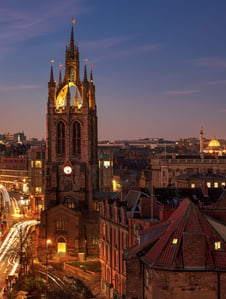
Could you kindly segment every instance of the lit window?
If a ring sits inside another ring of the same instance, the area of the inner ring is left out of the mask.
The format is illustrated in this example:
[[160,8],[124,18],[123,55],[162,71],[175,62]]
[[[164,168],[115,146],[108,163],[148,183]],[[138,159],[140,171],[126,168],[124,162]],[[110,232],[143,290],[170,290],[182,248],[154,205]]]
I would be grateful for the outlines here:
[[38,160],[36,160],[35,163],[35,167],[37,168],[41,168],[42,166],[42,161]]
[[218,188],[218,182],[214,182],[214,188]]
[[64,252],[65,254],[66,250],[66,243],[64,242],[65,243],[59,242],[58,243],[58,253],[60,253]]
[[104,166],[105,168],[109,168],[110,166],[110,161],[104,161]]
[[225,186],[225,182],[222,182],[222,186]]
[[23,192],[26,193],[28,192],[28,185],[27,184],[23,184]]
[[195,188],[195,184],[193,182],[191,185],[191,188]]
[[35,167],[34,166],[34,161],[31,161],[31,168]]
[[35,190],[36,193],[41,193],[42,192],[42,188],[40,187],[36,187]]
[[210,188],[211,188],[211,182],[207,182],[207,187]]
[[177,245],[178,241],[177,237],[176,239],[175,237],[172,242],[172,245]]
[[221,249],[221,243],[222,242],[218,241],[214,243],[215,247],[215,250],[217,250]]

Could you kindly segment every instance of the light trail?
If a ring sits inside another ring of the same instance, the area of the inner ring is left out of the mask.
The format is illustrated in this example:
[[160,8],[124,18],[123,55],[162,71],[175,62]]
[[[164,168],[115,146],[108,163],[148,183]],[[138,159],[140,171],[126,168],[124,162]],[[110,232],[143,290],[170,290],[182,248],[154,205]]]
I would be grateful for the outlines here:
[[[14,275],[16,272],[19,266],[19,255],[21,248],[21,240],[23,244],[24,243],[31,232],[31,228],[37,225],[39,222],[35,220],[29,220],[14,224],[10,229],[3,243],[1,244],[0,249],[0,289],[2,289],[4,285],[6,279],[8,275]],[[3,290],[0,292],[0,296],[2,294]]]

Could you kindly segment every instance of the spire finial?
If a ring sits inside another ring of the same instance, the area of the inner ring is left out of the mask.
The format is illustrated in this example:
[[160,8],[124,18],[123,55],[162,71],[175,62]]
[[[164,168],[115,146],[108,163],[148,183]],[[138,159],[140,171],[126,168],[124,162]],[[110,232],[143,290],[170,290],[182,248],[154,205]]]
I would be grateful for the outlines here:
[[90,83],[93,83],[93,78],[92,69],[94,65],[92,64],[90,64],[91,69],[90,72]]
[[60,86],[62,83],[62,75],[61,71],[63,64],[61,63],[59,63],[59,76],[58,85]]
[[70,48],[71,52],[74,52],[74,28],[75,20],[73,17],[71,22],[72,24],[71,32],[70,43]]
[[88,60],[86,57],[84,60],[85,63],[84,68],[84,76],[83,80],[84,82],[87,81],[87,77],[86,64],[88,61]]
[[54,83],[53,69],[53,67],[54,59],[51,59],[50,61],[51,65],[50,76],[50,83]]

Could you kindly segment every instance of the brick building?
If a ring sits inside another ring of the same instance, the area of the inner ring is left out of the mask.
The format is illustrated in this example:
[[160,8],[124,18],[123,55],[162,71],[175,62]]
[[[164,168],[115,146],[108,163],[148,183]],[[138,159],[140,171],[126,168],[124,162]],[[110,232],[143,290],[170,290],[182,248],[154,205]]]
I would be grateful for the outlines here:
[[79,49],[74,40],[73,23],[70,38],[70,43],[67,45],[65,55],[65,74],[63,79],[60,71],[58,84],[54,81],[53,68],[51,65],[50,80],[48,84],[48,91],[46,141],[45,186],[45,196],[46,210],[42,212],[41,219],[39,241],[40,247],[45,247],[47,238],[51,240],[50,248],[53,255],[59,257],[71,255],[76,256],[80,253],[91,254],[97,254],[98,250],[99,230],[98,215],[92,211],[93,205],[93,194],[94,190],[98,189],[98,168],[97,145],[97,115],[95,99],[95,87],[93,83],[93,77],[91,69],[89,81],[87,78],[87,70],[85,64],[84,71],[83,82],[80,78],[80,70]]
[[28,167],[29,181],[29,185],[31,204],[32,213],[37,215],[38,217],[40,213],[45,208],[44,203],[44,183],[45,175],[44,177],[45,155],[45,149],[44,147],[36,146],[32,146],[28,151],[28,158],[29,162]]
[[98,148],[99,171],[99,191],[108,192],[114,191],[113,190],[113,151],[109,148],[104,147],[99,145]]
[[102,268],[101,279],[101,284],[107,298],[111,298],[118,299],[125,298],[126,292],[126,272],[125,261],[123,257],[125,249],[137,243],[138,239],[138,231],[156,224],[156,219],[153,219],[156,213],[151,209],[152,203],[152,198],[149,198],[148,195],[140,191],[131,190],[124,196],[119,192],[114,198],[103,200],[100,204],[100,259]]
[[126,259],[126,298],[130,299],[172,298],[183,298],[187,299],[194,298],[225,298],[226,266],[226,245],[225,240],[226,226],[221,224],[214,220],[204,216],[200,212],[198,206],[186,198],[168,220],[148,229],[141,234],[139,240],[139,245],[132,248],[127,252]]
[[1,158],[0,169],[0,184],[4,185],[8,191],[14,191],[24,193],[28,193],[29,189],[28,178],[29,180],[28,171],[28,161],[27,157],[3,157]]

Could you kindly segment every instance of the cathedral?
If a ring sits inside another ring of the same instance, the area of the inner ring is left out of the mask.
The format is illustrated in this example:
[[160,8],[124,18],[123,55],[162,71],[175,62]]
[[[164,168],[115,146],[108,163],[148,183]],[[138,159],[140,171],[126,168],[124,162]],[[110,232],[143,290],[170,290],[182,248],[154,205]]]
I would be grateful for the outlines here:
[[85,254],[97,254],[99,248],[98,244],[99,234],[98,215],[93,210],[93,192],[98,189],[98,169],[97,146],[97,115],[95,99],[95,87],[93,81],[92,67],[88,78],[85,64],[83,78],[80,78],[80,67],[79,50],[78,46],[74,41],[74,30],[72,21],[70,40],[66,47],[65,56],[65,72],[63,77],[60,68],[58,85],[54,79],[53,66],[51,66],[50,75],[50,79],[48,83],[48,96],[46,122],[46,151],[45,174],[45,209],[42,213],[41,218],[39,238],[39,248],[47,247],[48,241],[48,253],[53,257],[57,257],[78,256],[79,253]]

